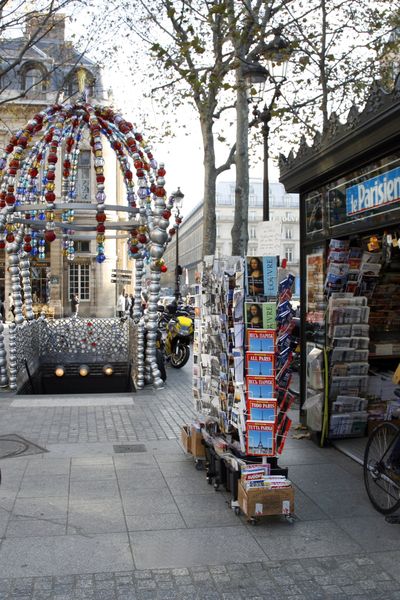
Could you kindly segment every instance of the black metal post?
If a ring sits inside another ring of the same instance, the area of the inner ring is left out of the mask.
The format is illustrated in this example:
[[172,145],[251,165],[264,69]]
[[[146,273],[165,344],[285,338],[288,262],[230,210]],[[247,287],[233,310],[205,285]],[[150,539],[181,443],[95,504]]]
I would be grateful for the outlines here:
[[269,221],[269,172],[268,168],[269,152],[268,140],[269,136],[269,122],[271,118],[271,114],[269,109],[265,105],[263,110],[259,116],[261,123],[262,121],[263,149],[263,162],[264,160],[263,169],[263,221]]
[[[176,265],[175,270],[175,293],[174,293],[176,301],[178,302],[180,295],[180,287],[179,282],[180,284],[179,265],[179,224],[177,224],[176,229],[176,235],[175,239],[176,243],[175,254]],[[179,217],[179,212],[177,215],[178,219]]]

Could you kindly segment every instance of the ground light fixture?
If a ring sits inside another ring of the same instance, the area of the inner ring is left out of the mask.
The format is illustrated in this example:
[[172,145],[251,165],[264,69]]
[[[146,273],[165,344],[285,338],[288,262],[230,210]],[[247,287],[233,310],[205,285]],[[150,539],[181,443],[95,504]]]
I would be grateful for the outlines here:
[[65,369],[64,367],[65,366],[59,365],[57,366],[56,367],[54,373],[57,377],[63,377],[65,373]]
[[89,373],[90,371],[88,366],[84,364],[79,367],[79,375],[83,377],[86,377]]
[[114,373],[112,365],[108,364],[107,364],[103,366],[103,374],[106,376],[110,376]]

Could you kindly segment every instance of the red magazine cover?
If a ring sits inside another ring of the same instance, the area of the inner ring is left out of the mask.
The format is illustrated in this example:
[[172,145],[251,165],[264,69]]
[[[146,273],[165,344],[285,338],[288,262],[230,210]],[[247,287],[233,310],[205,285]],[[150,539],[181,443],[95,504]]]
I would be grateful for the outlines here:
[[275,427],[273,423],[258,422],[252,421],[247,421],[246,426],[246,451],[248,455],[259,456],[275,456]]
[[282,453],[287,437],[289,431],[292,423],[292,421],[286,414],[280,424],[279,429],[277,435],[277,453],[280,454]]
[[247,398],[250,399],[261,399],[259,398],[268,399],[275,397],[275,381],[274,377],[262,377],[246,375],[246,380]]
[[275,350],[275,344],[276,334],[275,330],[271,329],[247,329],[246,334],[246,342],[247,350],[251,352],[268,352],[273,353]]
[[247,409],[248,419],[252,421],[266,421],[270,422],[275,423],[277,411],[277,399],[249,399],[247,403]]
[[275,371],[275,358],[274,354],[266,353],[246,352],[246,371],[247,375],[261,376],[265,376],[269,377],[274,375]]

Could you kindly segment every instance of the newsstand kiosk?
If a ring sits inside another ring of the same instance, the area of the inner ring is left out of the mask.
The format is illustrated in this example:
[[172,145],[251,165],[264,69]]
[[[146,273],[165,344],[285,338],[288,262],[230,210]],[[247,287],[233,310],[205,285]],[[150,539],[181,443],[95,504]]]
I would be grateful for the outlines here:
[[302,363],[301,368],[301,401],[302,417],[322,446],[327,440],[364,436],[382,420],[398,420],[400,412],[396,371],[400,361],[400,81],[391,93],[375,87],[361,113],[353,106],[344,125],[333,115],[327,128],[310,147],[303,143],[298,153],[280,160],[280,179],[287,191],[300,193]]

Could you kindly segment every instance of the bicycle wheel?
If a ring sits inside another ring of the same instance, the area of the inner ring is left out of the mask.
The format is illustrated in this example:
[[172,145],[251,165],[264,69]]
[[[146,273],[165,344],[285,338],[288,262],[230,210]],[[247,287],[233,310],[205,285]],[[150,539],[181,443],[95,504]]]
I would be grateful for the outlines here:
[[394,425],[390,423],[383,423],[376,428],[372,433],[369,439],[365,450],[364,459],[364,480],[367,493],[371,502],[376,510],[386,515],[396,511],[400,506],[400,484],[392,479],[389,464],[390,457],[396,437],[400,430]]

